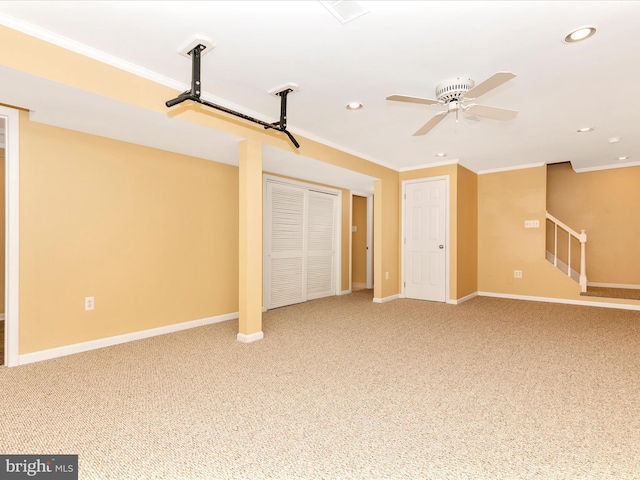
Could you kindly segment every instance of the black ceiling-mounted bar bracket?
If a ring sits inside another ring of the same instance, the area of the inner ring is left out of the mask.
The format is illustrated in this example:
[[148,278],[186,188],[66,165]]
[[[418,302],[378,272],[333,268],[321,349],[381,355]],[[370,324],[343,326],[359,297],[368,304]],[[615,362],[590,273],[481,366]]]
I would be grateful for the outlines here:
[[300,148],[299,144],[290,132],[286,128],[286,119],[287,95],[296,90],[289,88],[273,93],[281,98],[281,103],[280,122],[269,123],[213,103],[201,99],[201,82],[200,78],[201,62],[201,55],[206,46],[200,44],[188,53],[192,59],[192,78],[190,90],[184,92],[174,99],[165,102],[165,105],[170,108],[183,102],[189,100],[193,101],[214,109],[219,110],[224,112],[261,125],[266,129],[273,129],[286,134],[295,147]]

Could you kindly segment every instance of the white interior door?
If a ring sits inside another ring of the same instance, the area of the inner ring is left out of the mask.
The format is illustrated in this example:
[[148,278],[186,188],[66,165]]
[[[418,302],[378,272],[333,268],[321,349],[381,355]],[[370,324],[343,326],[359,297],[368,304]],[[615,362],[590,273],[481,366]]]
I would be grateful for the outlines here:
[[291,185],[267,181],[265,191],[265,289],[264,302],[267,309],[280,307],[335,294],[337,273],[336,259],[338,240],[337,230],[338,212],[338,197],[334,194],[312,190],[303,186]]
[[405,233],[404,246],[404,291],[405,297],[410,298],[442,302],[446,302],[446,273],[447,237],[446,233],[447,195],[447,179],[437,179],[409,183],[405,183],[404,229]]

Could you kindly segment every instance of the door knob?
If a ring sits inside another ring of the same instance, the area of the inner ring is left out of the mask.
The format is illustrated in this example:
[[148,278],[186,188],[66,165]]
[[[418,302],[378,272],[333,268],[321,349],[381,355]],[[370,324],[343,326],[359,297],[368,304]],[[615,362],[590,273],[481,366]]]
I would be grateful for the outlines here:
[[439,244],[439,249],[443,249],[444,247],[445,246],[441,244],[440,246]]

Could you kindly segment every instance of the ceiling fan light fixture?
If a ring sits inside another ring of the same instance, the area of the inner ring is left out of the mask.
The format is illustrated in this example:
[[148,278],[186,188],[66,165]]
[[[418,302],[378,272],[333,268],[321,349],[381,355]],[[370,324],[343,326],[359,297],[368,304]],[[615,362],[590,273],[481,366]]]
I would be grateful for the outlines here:
[[345,106],[349,110],[359,110],[363,108],[363,104],[358,102],[351,102]]
[[595,27],[582,27],[576,30],[575,30],[567,35],[564,40],[567,43],[573,43],[581,41],[586,39],[594,35],[596,31]]
[[584,127],[577,130],[577,133],[588,133],[593,131],[594,129],[591,127]]

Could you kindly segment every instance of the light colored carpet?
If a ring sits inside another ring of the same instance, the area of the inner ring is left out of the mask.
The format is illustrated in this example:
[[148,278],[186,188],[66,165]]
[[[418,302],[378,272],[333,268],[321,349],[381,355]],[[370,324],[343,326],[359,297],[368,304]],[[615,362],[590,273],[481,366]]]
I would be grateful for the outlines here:
[[640,289],[610,288],[612,287],[600,287],[588,286],[587,291],[580,294],[583,296],[588,296],[612,298],[627,299],[636,300],[640,300]]
[[237,322],[232,321],[11,369],[1,368],[0,453],[79,454],[80,479],[565,479],[640,479],[640,312],[479,297],[457,306],[403,299],[374,305],[370,289],[346,296],[321,299],[264,313],[265,340],[247,345],[235,341]]

